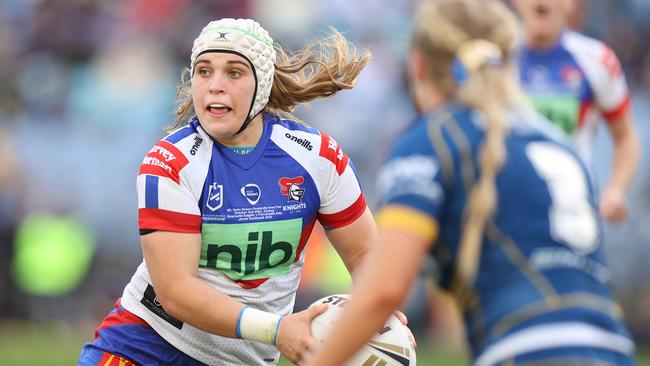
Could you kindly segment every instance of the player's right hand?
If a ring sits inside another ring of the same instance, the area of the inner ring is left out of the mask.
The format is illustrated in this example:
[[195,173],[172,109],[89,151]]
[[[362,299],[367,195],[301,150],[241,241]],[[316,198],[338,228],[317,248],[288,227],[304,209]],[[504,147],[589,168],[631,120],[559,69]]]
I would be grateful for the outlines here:
[[317,346],[318,342],[311,336],[310,326],[313,319],[327,310],[328,305],[324,304],[319,304],[310,307],[303,311],[286,316],[281,320],[276,339],[276,346],[285,357],[295,364],[299,364],[309,351]]
[[602,218],[613,223],[619,223],[626,219],[628,215],[628,209],[625,197],[624,192],[613,188],[608,188],[602,195],[599,210]]

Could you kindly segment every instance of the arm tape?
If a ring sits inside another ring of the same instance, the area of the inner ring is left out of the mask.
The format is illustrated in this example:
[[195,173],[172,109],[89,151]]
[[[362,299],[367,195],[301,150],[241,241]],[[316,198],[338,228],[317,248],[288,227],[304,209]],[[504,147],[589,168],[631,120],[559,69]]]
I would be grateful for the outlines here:
[[273,345],[275,344],[277,333],[282,317],[278,315],[244,306],[241,310],[237,319],[236,328],[236,334],[238,338],[260,342]]

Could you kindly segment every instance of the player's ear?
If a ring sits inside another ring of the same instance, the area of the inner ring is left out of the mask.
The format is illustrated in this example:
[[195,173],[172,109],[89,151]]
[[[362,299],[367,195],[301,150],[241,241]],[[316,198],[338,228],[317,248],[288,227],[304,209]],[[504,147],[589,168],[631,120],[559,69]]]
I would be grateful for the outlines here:
[[419,82],[423,81],[426,77],[426,68],[425,59],[422,53],[416,48],[411,48],[408,60],[408,64],[409,76],[411,83],[415,82]]

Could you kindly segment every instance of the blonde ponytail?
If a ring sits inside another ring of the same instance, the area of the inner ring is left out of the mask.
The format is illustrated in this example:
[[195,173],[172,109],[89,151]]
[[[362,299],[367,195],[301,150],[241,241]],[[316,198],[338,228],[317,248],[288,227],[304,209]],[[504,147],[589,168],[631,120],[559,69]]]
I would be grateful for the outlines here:
[[460,301],[467,300],[468,292],[474,282],[480,259],[481,245],[486,224],[497,208],[496,178],[506,159],[505,141],[507,134],[506,109],[521,102],[523,98],[508,64],[516,43],[517,27],[514,15],[499,1],[446,0],[424,2],[418,12],[413,39],[413,46],[423,52],[427,61],[427,71],[441,93],[447,97],[456,99],[477,111],[485,123],[485,136],[478,152],[479,178],[470,188],[465,212],[455,276],[452,286]]
[[485,136],[479,149],[478,156],[480,176],[471,188],[466,208],[458,262],[458,276],[464,283],[473,283],[478,265],[481,249],[482,237],[487,220],[491,217],[496,208],[497,195],[495,180],[506,159],[505,140],[507,133],[505,118],[503,83],[503,71],[497,67],[489,65],[484,65],[472,72],[466,85],[459,89],[459,99],[462,103],[480,111],[486,123]]

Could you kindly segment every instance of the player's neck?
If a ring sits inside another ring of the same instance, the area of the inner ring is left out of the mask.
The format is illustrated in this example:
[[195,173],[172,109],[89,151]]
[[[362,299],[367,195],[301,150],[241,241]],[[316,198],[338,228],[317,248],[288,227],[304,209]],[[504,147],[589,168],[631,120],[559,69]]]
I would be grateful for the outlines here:
[[425,84],[421,84],[417,91],[413,95],[413,100],[417,110],[420,113],[425,113],[430,110],[442,105],[447,102],[447,98],[444,97],[442,93],[437,90],[432,84],[427,83]]
[[544,50],[549,49],[555,46],[558,42],[562,36],[563,30],[559,30],[561,31],[555,33],[535,34],[529,34],[526,39],[528,47],[537,50]]
[[244,130],[237,134],[231,137],[226,139],[222,138],[217,138],[216,140],[223,145],[229,147],[247,147],[256,146],[260,139],[263,133],[264,128],[264,124],[262,114],[258,114],[253,120]]

